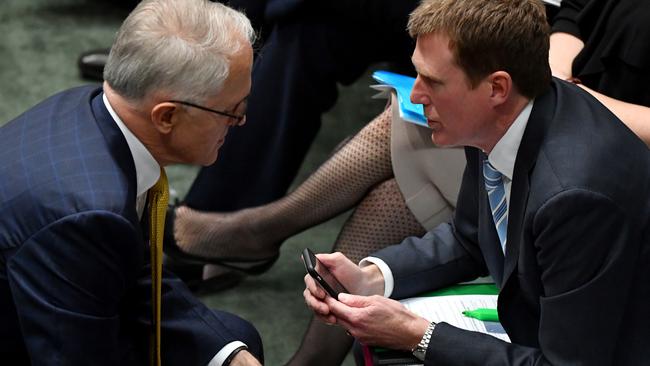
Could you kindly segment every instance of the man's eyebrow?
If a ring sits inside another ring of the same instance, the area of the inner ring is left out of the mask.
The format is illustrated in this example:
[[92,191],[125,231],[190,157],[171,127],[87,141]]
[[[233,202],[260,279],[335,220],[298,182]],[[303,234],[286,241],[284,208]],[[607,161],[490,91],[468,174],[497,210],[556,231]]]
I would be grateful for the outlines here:
[[430,81],[435,83],[442,84],[443,82],[443,80],[437,77],[431,76],[423,75],[424,78]]
[[436,82],[441,82],[441,80],[440,79],[428,74],[424,72],[417,66],[416,62],[414,62],[413,58],[411,58],[412,62],[413,65],[416,72],[420,77]]
[[436,83],[442,83],[442,79],[439,78],[422,72],[420,71],[416,68],[416,71],[420,77],[428,81],[430,81]]

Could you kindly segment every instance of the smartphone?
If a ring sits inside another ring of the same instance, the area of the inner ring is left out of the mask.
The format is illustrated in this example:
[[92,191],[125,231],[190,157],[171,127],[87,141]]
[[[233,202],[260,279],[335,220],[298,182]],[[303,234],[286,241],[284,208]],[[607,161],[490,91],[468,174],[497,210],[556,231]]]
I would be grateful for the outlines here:
[[335,299],[337,299],[339,293],[350,293],[331,273],[317,258],[311,250],[306,247],[303,251],[302,258],[307,272],[329,295]]

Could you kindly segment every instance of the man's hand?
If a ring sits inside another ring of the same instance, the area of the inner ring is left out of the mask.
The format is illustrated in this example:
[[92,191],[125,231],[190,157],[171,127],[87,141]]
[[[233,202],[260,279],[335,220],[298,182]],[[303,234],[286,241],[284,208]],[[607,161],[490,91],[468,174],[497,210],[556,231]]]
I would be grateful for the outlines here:
[[249,351],[243,350],[237,353],[230,363],[231,366],[261,366],[261,364]]
[[[380,271],[374,265],[361,269],[342,254],[337,252],[330,254],[317,254],[319,260],[351,293],[358,294],[383,294],[383,278]],[[324,300],[330,296],[307,274],[304,279],[306,286],[303,294],[307,305],[325,322],[331,324],[336,324],[336,319],[331,315],[328,305]]]
[[380,296],[360,296],[345,294],[341,294],[338,301],[331,298],[324,299],[332,317],[352,335],[362,343],[390,348],[410,351],[419,343],[429,324],[429,321],[414,314],[397,301]]

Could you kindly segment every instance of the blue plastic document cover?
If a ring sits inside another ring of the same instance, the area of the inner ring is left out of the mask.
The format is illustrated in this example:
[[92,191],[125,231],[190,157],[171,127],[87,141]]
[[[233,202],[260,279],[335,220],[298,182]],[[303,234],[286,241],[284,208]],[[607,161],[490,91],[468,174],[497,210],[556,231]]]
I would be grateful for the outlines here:
[[409,122],[428,127],[424,113],[423,106],[420,104],[415,104],[411,103],[410,98],[411,91],[416,78],[387,71],[380,70],[373,73],[373,78],[382,85],[372,86],[378,90],[385,90],[384,86],[394,89],[397,95],[397,99],[399,106],[400,117]]

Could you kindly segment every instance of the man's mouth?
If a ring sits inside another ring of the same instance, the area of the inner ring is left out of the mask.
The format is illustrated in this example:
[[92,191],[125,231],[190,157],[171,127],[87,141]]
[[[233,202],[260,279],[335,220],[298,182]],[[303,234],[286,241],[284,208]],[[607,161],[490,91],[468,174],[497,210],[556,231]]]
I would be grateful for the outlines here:
[[427,118],[427,125],[432,129],[434,129],[440,125],[440,122],[430,119]]

